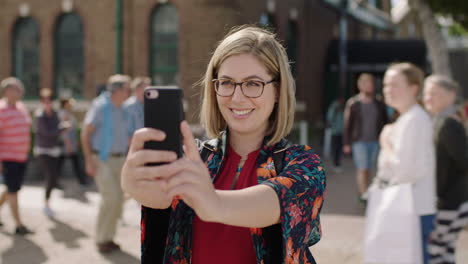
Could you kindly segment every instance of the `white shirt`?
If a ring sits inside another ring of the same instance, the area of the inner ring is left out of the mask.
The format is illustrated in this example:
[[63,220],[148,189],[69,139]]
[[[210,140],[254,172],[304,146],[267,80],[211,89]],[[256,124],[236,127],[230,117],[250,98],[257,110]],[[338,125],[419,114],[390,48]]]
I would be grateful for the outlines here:
[[387,180],[392,184],[412,183],[416,212],[420,215],[427,215],[436,213],[435,160],[435,151],[433,143],[433,125],[430,117],[417,103],[403,114],[392,124],[385,127],[381,134],[382,149],[379,155],[377,177]]

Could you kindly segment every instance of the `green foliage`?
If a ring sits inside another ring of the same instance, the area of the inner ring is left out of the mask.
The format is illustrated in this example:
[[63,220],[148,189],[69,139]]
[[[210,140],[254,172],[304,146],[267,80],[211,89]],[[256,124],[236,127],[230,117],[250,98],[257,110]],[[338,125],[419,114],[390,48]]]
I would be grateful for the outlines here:
[[449,33],[452,37],[453,36],[459,37],[464,35],[466,36],[468,35],[468,31],[467,28],[463,27],[462,25],[458,23],[455,23],[449,27]]
[[454,32],[453,33],[457,34],[461,33],[466,34],[468,27],[468,0],[426,0],[429,4],[434,12],[435,13],[450,17],[459,25],[453,28]]

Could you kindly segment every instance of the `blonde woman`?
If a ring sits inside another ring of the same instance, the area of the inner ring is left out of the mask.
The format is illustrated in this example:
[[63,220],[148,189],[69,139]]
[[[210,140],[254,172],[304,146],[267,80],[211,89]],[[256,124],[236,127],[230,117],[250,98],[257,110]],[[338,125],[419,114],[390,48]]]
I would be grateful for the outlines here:
[[[319,215],[322,205],[325,186],[325,174],[319,158],[308,146],[291,145],[283,138],[290,132],[293,122],[295,99],[295,87],[285,50],[270,32],[254,27],[245,27],[231,31],[218,45],[208,65],[203,83],[203,97],[201,113],[201,121],[212,140],[197,144],[185,120],[181,125],[186,157],[176,160],[176,153],[143,150],[143,143],[148,140],[162,141],[165,136],[163,132],[145,128],[137,131],[133,138],[128,157],[122,172],[122,188],[146,207],[170,210],[167,239],[163,241],[164,255],[162,263],[316,263],[308,248],[320,239],[320,228]],[[146,208],[142,216],[142,263],[161,263],[162,256],[154,256],[158,242],[147,229],[156,227],[165,230],[160,221],[149,221]],[[146,162],[169,162],[169,164],[155,167],[144,167]]]
[[432,229],[435,211],[435,156],[433,142],[432,122],[429,115],[424,111],[417,101],[418,96],[422,89],[424,74],[418,67],[409,63],[398,63],[390,66],[384,76],[384,86],[383,90],[386,104],[397,110],[399,114],[398,119],[390,125],[385,126],[380,136],[381,151],[379,155],[377,175],[376,181],[380,186],[385,185],[411,184],[412,193],[414,198],[414,209],[420,220],[420,226],[422,237],[422,249],[421,258],[426,264],[428,260],[427,246],[429,235]]

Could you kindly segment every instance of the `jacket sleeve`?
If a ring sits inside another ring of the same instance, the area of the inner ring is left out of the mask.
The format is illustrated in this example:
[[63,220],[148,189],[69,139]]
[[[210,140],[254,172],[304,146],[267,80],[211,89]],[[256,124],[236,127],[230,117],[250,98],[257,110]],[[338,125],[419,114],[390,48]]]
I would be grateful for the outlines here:
[[272,187],[277,193],[280,203],[280,220],[282,228],[283,242],[286,247],[286,255],[294,253],[299,248],[304,249],[318,242],[321,236],[320,220],[319,216],[322,206],[326,184],[325,171],[320,159],[308,146],[293,146],[286,151],[285,159],[286,165],[282,172],[278,175],[267,180],[262,183]]

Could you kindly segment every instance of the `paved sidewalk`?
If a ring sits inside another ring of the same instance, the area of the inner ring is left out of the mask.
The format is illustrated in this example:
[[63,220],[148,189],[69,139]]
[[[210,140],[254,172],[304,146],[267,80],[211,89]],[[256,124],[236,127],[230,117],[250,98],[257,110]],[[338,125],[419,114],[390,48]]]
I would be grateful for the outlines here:
[[[138,204],[132,200],[126,201],[123,219],[124,224],[120,224],[116,241],[121,245],[122,251],[104,255],[97,253],[94,241],[94,227],[99,199],[97,193],[89,190],[84,196],[78,194],[75,180],[62,182],[65,187],[65,191],[54,191],[52,195],[52,205],[56,213],[56,220],[48,219],[42,212],[44,188],[32,185],[25,185],[20,194],[20,200],[22,207],[22,215],[25,223],[36,233],[23,238],[12,234],[14,228],[8,206],[3,206],[0,212],[0,218],[4,224],[0,229],[0,264],[39,264],[43,263],[54,264],[110,263],[125,264],[139,263],[139,227],[140,209]],[[319,243],[311,248],[315,258],[319,264],[357,264],[362,263],[362,242],[364,227],[364,208],[358,204],[356,197],[352,163],[346,159],[344,168],[346,173],[334,174],[330,168],[328,172],[328,192],[325,202],[322,217],[323,238]],[[464,231],[460,240],[460,246],[457,255],[458,263],[464,264],[468,262],[468,231]]]
[[[140,212],[138,204],[132,200],[126,201],[123,221],[119,226],[116,242],[121,245],[122,251],[102,256],[96,249],[94,239],[94,226],[99,200],[97,193],[93,192],[88,192],[83,196],[73,189],[64,192],[54,190],[52,194],[51,205],[56,213],[56,219],[49,219],[42,213],[44,191],[43,187],[25,186],[20,194],[21,211],[23,220],[35,233],[24,238],[13,234],[14,226],[10,215],[8,206],[3,206],[0,215],[4,225],[0,230],[0,264],[31,264],[48,263],[52,264],[113,263],[129,264],[134,263],[139,263],[139,222]],[[70,184],[63,182],[64,185]]]

